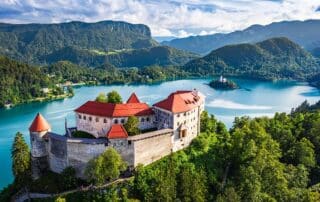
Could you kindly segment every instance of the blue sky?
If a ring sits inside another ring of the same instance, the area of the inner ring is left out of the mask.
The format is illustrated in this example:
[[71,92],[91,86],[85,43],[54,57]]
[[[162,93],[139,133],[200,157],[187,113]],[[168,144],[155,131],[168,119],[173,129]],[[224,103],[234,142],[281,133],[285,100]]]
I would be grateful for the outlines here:
[[223,32],[223,33],[243,29],[253,24],[267,24],[274,22],[285,20],[295,20],[320,19],[320,0],[170,0],[166,1],[162,0],[0,0],[0,22],[17,23],[53,23],[73,21],[77,21],[94,22],[104,20],[117,20],[126,21],[132,23],[140,23],[148,25],[151,29],[153,36],[166,36],[183,37],[191,35],[202,35]]

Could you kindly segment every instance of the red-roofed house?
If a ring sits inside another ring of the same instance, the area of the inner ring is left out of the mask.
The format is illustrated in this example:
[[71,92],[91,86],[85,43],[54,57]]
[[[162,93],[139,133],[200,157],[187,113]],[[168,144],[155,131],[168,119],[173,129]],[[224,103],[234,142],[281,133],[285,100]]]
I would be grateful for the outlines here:
[[133,93],[128,99],[127,103],[118,104],[110,103],[103,103],[95,101],[89,101],[84,104],[75,110],[76,114],[76,120],[77,130],[85,131],[92,134],[97,137],[104,137],[107,132],[109,131],[113,124],[124,124],[130,116],[136,116],[139,120],[139,129],[143,130],[155,127],[154,126],[154,113],[152,109],[145,103],[141,103],[136,95]]
[[190,144],[193,138],[195,138],[200,132],[200,116],[204,109],[205,96],[201,93],[195,90],[191,91],[177,91],[171,94],[165,99],[153,105],[157,127],[158,129],[167,128],[171,128],[175,131],[174,133],[173,140],[174,144],[173,151],[176,151]]

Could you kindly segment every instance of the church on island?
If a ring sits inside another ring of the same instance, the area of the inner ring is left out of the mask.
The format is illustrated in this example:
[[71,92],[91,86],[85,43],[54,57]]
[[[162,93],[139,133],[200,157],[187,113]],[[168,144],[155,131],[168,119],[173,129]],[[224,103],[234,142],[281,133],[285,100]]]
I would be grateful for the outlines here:
[[[84,171],[89,160],[101,154],[109,147],[115,148],[127,163],[129,167],[133,168],[139,164],[147,165],[171,153],[187,147],[191,142],[200,132],[200,116],[204,109],[205,97],[202,93],[196,90],[190,91],[177,91],[172,93],[165,99],[156,103],[151,106],[139,100],[134,92],[125,103],[118,104],[110,103],[103,103],[95,101],[88,101],[75,110],[76,126],[71,128],[65,126],[66,130],[65,134],[57,134],[53,132],[49,124],[42,115],[38,113],[29,128],[31,141],[32,173],[34,178],[39,178],[44,171],[49,170],[59,173],[69,166],[75,168],[78,177],[84,177]],[[133,136],[129,136],[124,126],[130,116],[136,116],[139,122],[138,125],[141,133]],[[92,135],[92,138],[81,138],[73,136],[78,130]]]

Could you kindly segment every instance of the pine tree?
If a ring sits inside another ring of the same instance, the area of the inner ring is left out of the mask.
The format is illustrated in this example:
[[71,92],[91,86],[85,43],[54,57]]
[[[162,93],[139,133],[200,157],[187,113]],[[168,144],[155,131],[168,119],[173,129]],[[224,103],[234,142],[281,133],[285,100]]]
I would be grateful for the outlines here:
[[31,175],[31,159],[30,152],[29,148],[24,139],[23,135],[19,132],[18,132],[15,137],[11,152],[12,158],[12,170],[15,177],[15,179],[18,184],[25,183],[27,182]]

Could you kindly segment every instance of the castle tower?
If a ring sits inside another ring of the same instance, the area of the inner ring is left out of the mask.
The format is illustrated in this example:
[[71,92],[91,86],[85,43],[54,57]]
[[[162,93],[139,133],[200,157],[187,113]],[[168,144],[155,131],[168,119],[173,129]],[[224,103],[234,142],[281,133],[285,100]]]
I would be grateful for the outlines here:
[[39,177],[40,177],[41,173],[47,169],[48,167],[48,163],[47,156],[48,158],[47,144],[48,140],[47,142],[46,134],[51,131],[51,127],[48,123],[40,113],[38,113],[29,128],[30,136],[31,149],[32,171],[32,175],[35,179]]

